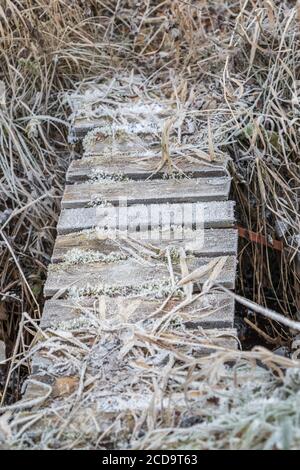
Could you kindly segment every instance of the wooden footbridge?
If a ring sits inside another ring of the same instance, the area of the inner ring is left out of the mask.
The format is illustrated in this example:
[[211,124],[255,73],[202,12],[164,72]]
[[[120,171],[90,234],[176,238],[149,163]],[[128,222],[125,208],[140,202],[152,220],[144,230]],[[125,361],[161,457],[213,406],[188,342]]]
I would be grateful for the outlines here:
[[[46,300],[40,327],[39,349],[33,356],[33,369],[24,398],[25,402],[39,395],[38,381],[44,382],[49,388],[48,401],[66,393],[75,393],[87,386],[79,372],[55,368],[55,363],[67,360],[69,352],[59,353],[42,346],[49,336],[69,341],[72,349],[80,338],[87,348],[96,346],[92,334],[84,342],[82,331],[88,331],[90,325],[102,332],[97,338],[100,375],[95,379],[101,392],[94,400],[99,410],[116,413],[135,407],[139,409],[150,405],[155,387],[151,381],[146,384],[145,369],[152,367],[166,368],[172,355],[174,361],[189,360],[222,348],[237,348],[237,340],[234,326],[234,300],[220,285],[233,291],[235,284],[237,248],[237,232],[234,226],[234,202],[229,199],[231,181],[227,168],[227,155],[194,151],[192,125],[182,117],[183,111],[171,101],[152,98],[130,76],[97,86],[88,85],[69,98],[73,109],[70,138],[81,149],[81,158],[74,158],[69,167],[57,230],[57,237],[44,291]],[[146,345],[143,362],[128,358],[128,352],[135,348],[141,352]],[[153,358],[163,344],[166,354],[155,362]],[[184,399],[174,391],[176,406]],[[114,335],[114,331],[121,326],[122,334]],[[87,361],[86,372],[91,367]],[[110,328],[110,340],[106,339]],[[108,356],[112,362],[107,366]]]

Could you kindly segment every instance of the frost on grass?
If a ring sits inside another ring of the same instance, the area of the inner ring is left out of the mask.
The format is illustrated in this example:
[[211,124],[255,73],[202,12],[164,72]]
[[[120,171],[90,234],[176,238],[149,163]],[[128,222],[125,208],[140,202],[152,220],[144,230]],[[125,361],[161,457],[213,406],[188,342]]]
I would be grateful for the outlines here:
[[83,314],[81,314],[78,318],[68,319],[70,320],[62,321],[58,322],[58,321],[49,322],[48,327],[49,328],[53,328],[58,329],[62,331],[73,331],[77,330],[90,329],[94,327],[95,327],[95,323],[94,319],[87,315]]
[[[170,431],[162,429],[157,429],[135,443],[136,448],[154,448],[158,441],[160,449],[223,449],[242,450],[246,449],[257,450],[280,450],[299,449],[300,443],[299,409],[300,403],[300,370],[298,366],[287,370],[286,375],[282,384],[268,371],[256,367],[252,380],[248,370],[245,371],[249,374],[241,384],[238,375],[236,387],[232,380],[233,371],[228,372],[227,387],[222,387],[222,390],[211,390],[209,394],[205,392],[197,405],[207,407],[207,412],[197,425],[179,427]],[[213,402],[217,406],[209,406]]]
[[[250,357],[239,364],[239,359],[233,369],[223,364],[226,359],[220,352],[209,360],[199,358],[194,360],[192,370],[188,363],[184,364],[184,355],[175,362],[170,350],[163,349],[163,342],[158,335],[151,351],[141,338],[134,347],[134,335],[143,333],[146,338],[146,331],[133,330],[131,335],[120,331],[105,333],[87,350],[80,347],[80,343],[69,348],[68,354],[47,364],[47,371],[51,376],[67,380],[69,376],[83,377],[81,383],[71,396],[62,396],[45,404],[42,410],[37,408],[9,416],[5,415],[7,422],[6,428],[0,428],[0,441],[12,448],[31,448],[35,449],[72,448],[88,449],[97,448],[184,450],[223,449],[298,449],[300,445],[299,415],[300,397],[300,374],[297,366],[286,370],[281,380],[269,370],[254,365]],[[127,352],[128,359],[120,367],[120,356]],[[111,390],[107,391],[108,376]],[[4,435],[1,429],[11,431]],[[265,357],[262,351],[259,357]]]
[[82,103],[77,105],[76,110],[75,109],[70,118],[75,128],[81,125],[95,125],[102,130],[103,134],[108,135],[115,134],[115,132],[120,130],[129,133],[146,133],[156,131],[162,127],[163,119],[169,117],[172,110],[168,107],[164,107],[158,101],[146,102],[142,101],[136,102],[131,102],[127,100],[122,102],[115,101],[109,105],[101,104],[95,100],[91,100],[87,94],[86,97],[82,99]]
[[[161,299],[165,298],[171,294],[181,297],[183,296],[182,289],[178,288],[176,290],[169,279],[160,279],[162,280],[145,283],[138,286],[137,285],[117,286],[106,284],[91,285],[87,283],[85,287],[79,288],[75,286],[71,287],[68,291],[67,297],[71,299],[80,299],[81,297],[106,295],[112,297],[118,296],[131,297],[145,297],[155,299]],[[177,282],[180,279],[176,279]]]

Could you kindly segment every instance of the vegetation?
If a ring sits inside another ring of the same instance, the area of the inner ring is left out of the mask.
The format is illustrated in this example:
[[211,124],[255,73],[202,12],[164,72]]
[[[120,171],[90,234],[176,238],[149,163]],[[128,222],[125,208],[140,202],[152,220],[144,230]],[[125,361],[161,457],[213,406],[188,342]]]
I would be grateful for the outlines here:
[[[209,159],[217,152],[228,152],[232,158],[231,169],[238,208],[238,224],[244,229],[239,258],[239,294],[263,307],[275,310],[289,320],[299,320],[299,244],[300,222],[299,199],[300,175],[299,122],[300,114],[300,40],[299,36],[300,4],[291,0],[204,0],[190,1],[176,0],[126,1],[106,0],[57,0],[49,3],[44,0],[3,0],[0,7],[0,339],[5,341],[8,360],[6,379],[0,374],[0,398],[9,405],[19,397],[22,379],[30,367],[30,345],[36,331],[43,304],[42,289],[55,238],[55,231],[66,168],[78,149],[67,141],[69,108],[66,96],[84,81],[109,79],[124,70],[144,77],[150,93],[176,98],[186,120],[196,129],[193,150]],[[292,347],[295,343],[295,332],[289,325],[262,318],[250,302],[239,309],[240,331],[246,350],[259,342],[271,349],[284,348],[293,359],[279,357],[263,349],[236,355],[235,360],[249,365],[252,361],[264,361],[267,371],[256,371],[257,380],[263,375],[265,384],[259,391],[243,388],[254,398],[247,403],[240,394],[234,403],[234,418],[217,406],[212,412],[207,430],[200,424],[188,428],[180,422],[167,432],[162,421],[142,435],[136,435],[125,441],[138,448],[151,446],[153,435],[164,446],[204,448],[271,448],[300,447],[296,404],[299,399],[299,379],[290,387],[290,377],[296,377],[299,365]],[[17,417],[7,427],[11,417],[5,414],[0,420],[0,438],[15,446],[24,444]],[[227,355],[219,351],[217,359],[223,373],[216,378],[215,369],[203,368],[202,381],[206,373],[207,384],[221,384]],[[25,439],[27,447],[53,446],[60,431],[46,441]],[[249,415],[263,423],[263,431],[259,434],[249,420]],[[227,411],[233,392],[229,390],[224,400]],[[234,383],[234,376],[226,372],[226,379]],[[67,436],[65,446],[70,445],[71,436]],[[292,368],[285,379],[285,370]],[[3,437],[3,428],[10,434]],[[97,446],[99,436],[91,445]]]

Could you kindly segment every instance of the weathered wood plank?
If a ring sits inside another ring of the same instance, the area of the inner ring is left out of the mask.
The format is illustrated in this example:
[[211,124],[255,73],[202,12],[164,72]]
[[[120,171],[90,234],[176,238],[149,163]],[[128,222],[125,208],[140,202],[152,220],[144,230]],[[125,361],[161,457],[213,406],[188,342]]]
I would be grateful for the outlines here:
[[[102,262],[73,265],[67,267],[64,265],[52,265],[52,269],[49,270],[47,280],[44,289],[44,293],[45,297],[50,297],[58,293],[64,294],[67,290],[72,289],[82,295],[99,295],[103,294],[116,295],[144,295],[150,294],[156,297],[162,297],[172,290],[170,282],[170,274],[166,263],[162,260],[149,263],[133,258],[109,263]],[[236,269],[236,260],[235,256],[229,256],[222,270],[215,281],[231,289],[234,288]],[[206,265],[213,259],[209,258],[198,258],[191,256],[187,258],[187,265],[190,272],[196,269]],[[208,279],[211,273],[207,271],[194,286],[195,291],[198,291],[200,286]],[[173,268],[174,272],[174,278],[180,279],[181,277],[179,265],[174,264]]]
[[109,136],[97,138],[98,139],[92,138],[89,133],[83,141],[84,155],[87,156],[96,156],[100,154],[111,156],[117,154],[127,155],[131,153],[139,154],[146,153],[157,153],[161,148],[161,137],[158,135],[150,134],[142,136],[137,135]]
[[[116,154],[112,156],[101,155],[74,160],[71,163],[67,173],[67,182],[71,183],[76,182],[86,181],[90,179],[96,179],[98,175],[106,175],[112,177],[115,175],[124,175],[131,179],[146,179],[156,171],[161,161],[161,155],[144,156],[142,155],[131,155],[125,156]],[[181,172],[195,178],[206,176],[210,177],[215,176],[225,176],[228,159],[220,156],[215,162],[210,163],[194,157],[172,156],[172,161],[176,166],[173,171]],[[165,168],[153,175],[153,179],[162,178],[168,170]]]
[[[142,361],[135,362],[132,358],[128,359],[123,357],[120,362],[118,345],[111,352],[109,361],[107,357],[101,366],[102,374],[98,376],[93,388],[94,394],[96,391],[98,414],[100,408],[102,418],[107,413],[122,412],[129,410],[136,412],[148,409],[150,405],[159,410],[164,402],[164,408],[173,410],[186,409],[186,399],[188,398],[190,404],[193,399],[197,399],[202,393],[199,381],[191,382],[183,394],[181,386],[176,394],[174,389],[164,389],[160,395],[158,388],[154,389],[152,381],[141,380],[150,369],[154,367],[156,372],[165,367],[165,361],[170,355],[181,362],[183,358],[194,360],[222,349],[231,350],[236,350],[238,346],[237,331],[233,328],[204,329],[200,328],[196,329],[176,328],[171,331],[160,333],[159,338],[153,337],[154,342],[159,341],[160,351],[152,356],[145,357]],[[44,390],[38,382],[42,382],[54,385],[52,398],[56,396],[55,387],[56,379],[61,378],[60,374],[56,372],[54,366],[58,358],[46,349],[34,354],[32,362],[32,378],[37,380],[30,383],[29,379],[24,400],[31,400],[40,396]],[[79,376],[74,374],[73,377],[75,386],[78,386]],[[128,391],[128,385],[133,379],[135,386]],[[74,392],[74,388],[64,390],[65,394]],[[107,348],[107,340],[104,339],[103,350]],[[94,416],[100,417],[95,410]],[[149,341],[151,334],[145,341]],[[76,335],[76,329],[72,331]],[[155,395],[155,403],[152,401]]]
[[[157,299],[151,299],[143,298],[133,299],[125,297],[114,297],[102,296],[98,298],[90,297],[79,300],[47,300],[45,304],[43,314],[40,325],[42,329],[51,328],[59,328],[63,325],[70,328],[75,328],[81,325],[88,325],[92,318],[99,321],[112,320],[117,324],[120,322],[129,323],[135,323],[139,321],[147,320],[150,315],[161,307],[162,301]],[[214,292],[205,294],[201,296],[195,295],[195,299],[191,304],[184,306],[176,312],[176,316],[181,318],[187,328],[195,328],[198,326],[205,328],[229,328],[233,327],[234,315],[234,301],[232,297],[220,292]],[[178,306],[183,301],[177,300],[170,300],[155,318],[159,318]]]
[[79,184],[66,186],[62,202],[62,207],[71,209],[89,206],[91,204],[104,202],[116,205],[120,204],[120,198],[126,199],[128,205],[139,204],[173,203],[186,202],[211,201],[227,200],[229,194],[231,179],[227,177],[220,178],[206,178],[170,180],[126,181],[115,181],[109,182],[105,181],[91,184]]
[[[131,240],[137,238],[139,242],[149,243],[153,246],[162,250],[169,246],[182,247],[187,254],[192,254],[195,256],[216,256],[237,254],[237,250],[238,234],[236,229],[206,229],[201,232],[190,230],[183,234],[183,240],[173,240],[169,238],[164,238],[151,240],[151,235],[147,232],[135,232],[130,235]],[[86,232],[78,232],[65,235],[59,235],[56,240],[52,257],[52,263],[62,262],[72,250],[90,251],[107,255],[113,253],[125,252],[128,245],[126,237],[121,237],[114,233],[110,234],[106,231],[94,230]]]
[[75,112],[71,126],[71,130],[77,137],[81,137],[92,130],[96,128],[106,134],[115,134],[119,129],[122,133],[135,134],[146,134],[160,131],[166,119],[170,117],[173,112],[172,107],[167,107],[156,101],[134,100],[130,101],[117,101],[108,97],[103,100],[99,99],[91,101],[85,97]]
[[122,210],[122,215],[120,215],[120,209],[113,207],[97,207],[63,210],[61,213],[57,229],[59,234],[64,234],[97,227],[101,228],[122,229],[131,232],[160,228],[165,220],[167,225],[168,218],[174,221],[170,226],[181,226],[190,227],[196,223],[205,228],[218,228],[231,227],[234,222],[234,209],[235,203],[232,201],[224,202],[195,203],[187,204],[164,204],[152,206],[150,211],[146,205],[134,205]]

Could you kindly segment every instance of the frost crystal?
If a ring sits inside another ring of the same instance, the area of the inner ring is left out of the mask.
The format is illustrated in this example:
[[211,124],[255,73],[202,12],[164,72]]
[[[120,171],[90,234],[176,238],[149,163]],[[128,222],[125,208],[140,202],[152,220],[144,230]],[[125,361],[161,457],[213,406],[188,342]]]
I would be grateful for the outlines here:
[[69,266],[80,264],[101,262],[102,263],[113,263],[119,261],[128,259],[128,255],[118,252],[112,252],[108,254],[104,254],[100,251],[88,250],[82,250],[78,248],[73,248],[67,252],[62,263],[54,264],[49,266],[49,270],[59,270]]
[[142,284],[140,286],[134,285],[120,286],[116,286],[105,284],[99,284],[95,286],[88,284],[82,288],[77,288],[75,285],[68,290],[68,298],[73,299],[77,299],[81,297],[92,296],[106,295],[110,297],[118,296],[131,297],[148,297],[154,299],[162,299],[173,293],[177,296],[182,297],[184,292],[178,288],[176,290],[169,279],[164,279],[166,280],[154,281]]

